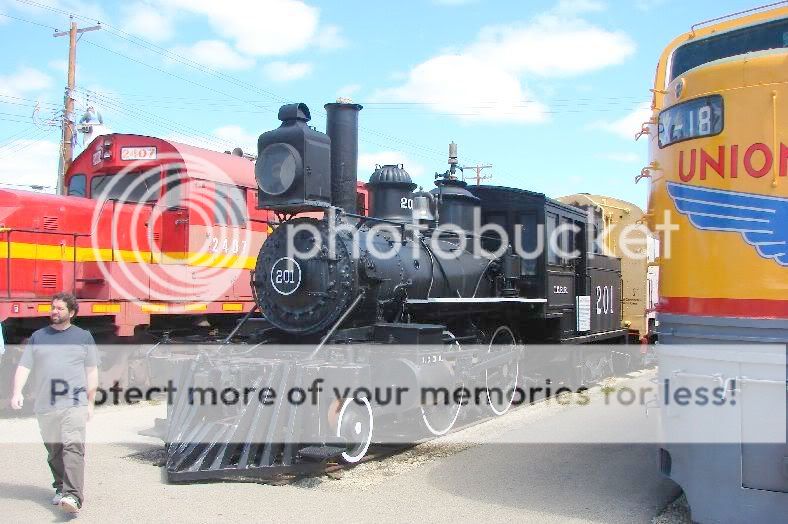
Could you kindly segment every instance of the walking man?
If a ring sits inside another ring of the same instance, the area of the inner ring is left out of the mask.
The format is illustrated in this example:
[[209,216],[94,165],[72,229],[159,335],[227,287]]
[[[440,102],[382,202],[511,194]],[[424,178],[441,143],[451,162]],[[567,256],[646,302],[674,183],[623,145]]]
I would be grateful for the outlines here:
[[83,502],[85,438],[86,423],[92,416],[96,390],[98,383],[98,358],[94,340],[89,332],[71,324],[79,306],[74,296],[68,293],[58,293],[51,300],[50,325],[33,333],[24,351],[15,374],[11,405],[13,409],[21,409],[23,402],[22,390],[32,370],[34,374],[33,392],[36,396],[34,409],[37,415],[41,434],[48,453],[48,463],[54,478],[53,486],[56,491],[52,503],[73,514],[78,512]]

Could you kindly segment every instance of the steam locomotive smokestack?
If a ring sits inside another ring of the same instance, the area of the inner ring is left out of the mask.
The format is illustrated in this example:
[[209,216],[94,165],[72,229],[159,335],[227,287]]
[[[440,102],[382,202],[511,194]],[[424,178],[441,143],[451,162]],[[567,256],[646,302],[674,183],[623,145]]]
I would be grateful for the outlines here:
[[346,99],[338,99],[337,103],[329,103],[324,106],[327,113],[326,134],[331,138],[331,190],[332,204],[343,209],[347,212],[356,213],[356,196],[358,153],[358,115],[363,106],[352,103]]

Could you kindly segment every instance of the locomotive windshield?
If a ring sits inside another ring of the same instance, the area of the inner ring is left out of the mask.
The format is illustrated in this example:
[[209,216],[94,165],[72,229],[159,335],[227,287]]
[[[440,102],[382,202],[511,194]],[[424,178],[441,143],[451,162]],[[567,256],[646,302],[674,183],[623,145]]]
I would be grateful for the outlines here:
[[788,19],[781,19],[716,35],[683,45],[673,53],[670,81],[693,68],[716,60],[758,51],[780,48],[788,48]]
[[110,199],[125,202],[154,202],[158,199],[160,172],[156,169],[143,172],[134,172],[94,176],[90,181],[91,199],[101,200]]

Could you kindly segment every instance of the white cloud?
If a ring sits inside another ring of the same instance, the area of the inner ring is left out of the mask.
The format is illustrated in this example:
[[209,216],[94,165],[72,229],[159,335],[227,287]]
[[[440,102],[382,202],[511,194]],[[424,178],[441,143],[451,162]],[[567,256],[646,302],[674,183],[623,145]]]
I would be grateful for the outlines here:
[[257,154],[257,142],[259,135],[253,135],[249,133],[241,127],[236,125],[227,125],[215,129],[212,134],[228,143],[234,144],[234,147],[241,147],[245,154]]
[[137,2],[130,4],[124,4],[121,8],[121,12],[123,23],[122,28],[128,32],[154,42],[162,42],[171,39],[174,33],[173,22],[173,13],[161,10],[159,6],[151,4],[147,2]]
[[223,70],[235,70],[248,69],[254,65],[254,60],[241,55],[225,42],[220,40],[203,40],[195,43],[190,46],[178,46],[170,50],[174,53],[214,69]]
[[48,62],[48,66],[52,69],[63,75],[67,75],[68,67],[68,60],[57,59],[59,60],[52,60]]
[[652,115],[650,102],[643,102],[636,107],[633,111],[619,119],[607,122],[605,121],[598,121],[591,124],[590,127],[607,131],[627,140],[634,140],[635,134],[641,130],[643,123],[649,121]]
[[259,56],[283,55],[303,49],[313,41],[317,32],[319,15],[319,10],[296,0],[159,0],[163,5],[204,16],[216,33],[233,41],[237,50],[243,54]]
[[644,159],[643,155],[632,152],[611,152],[609,153],[604,153],[597,155],[598,158],[615,162],[624,163],[631,163],[642,162]]
[[574,16],[581,14],[603,11],[607,9],[606,3],[596,0],[559,0],[558,4],[550,11],[556,14]]
[[19,97],[37,93],[47,89],[52,85],[52,78],[46,74],[36,69],[28,67],[20,67],[13,73],[6,75],[0,75],[0,92],[5,95]]
[[[413,67],[401,85],[376,91],[372,96],[373,100],[420,102],[428,105],[433,111],[451,114],[465,120],[537,123],[547,120],[547,106],[536,99],[526,82],[537,78],[561,78],[578,76],[621,63],[635,52],[635,44],[626,34],[601,28],[577,17],[578,13],[596,12],[605,8],[604,4],[590,0],[561,1],[552,10],[538,15],[529,21],[482,28],[474,42],[453,52],[444,52]],[[459,71],[463,75],[461,80],[454,79]]]
[[656,8],[661,6],[666,3],[666,0],[636,0],[635,5],[639,10],[644,11],[649,11]]
[[38,185],[53,188],[57,185],[57,173],[59,156],[59,145],[56,141],[44,140],[20,140],[14,143],[14,153],[10,154],[4,149],[0,151],[0,180],[19,185]]
[[357,84],[349,84],[339,88],[337,91],[337,97],[351,97],[361,89],[361,85]]
[[433,3],[440,5],[447,6],[458,6],[465,5],[477,2],[479,0],[433,0]]
[[263,70],[265,74],[270,80],[278,82],[286,82],[302,78],[310,74],[313,68],[312,64],[306,63],[290,63],[282,61],[269,62],[264,66]]
[[230,150],[236,146],[231,143],[218,140],[212,140],[208,138],[197,137],[192,135],[188,135],[180,133],[165,133],[161,135],[162,139],[173,142],[188,145],[213,151],[224,152]]
[[[408,79],[402,86],[380,90],[373,95],[373,100],[423,102],[437,112],[451,114],[463,120],[531,122],[541,122],[546,119],[545,106],[536,101],[524,102],[533,99],[533,95],[523,87],[517,77],[472,55],[441,55],[420,64],[411,70]],[[464,76],[462,80],[449,81],[457,71],[462,71]]]
[[635,52],[635,42],[623,32],[612,32],[593,25],[583,20],[542,14],[534,23],[526,25],[491,26],[483,28],[476,43],[469,48],[468,52],[494,64],[504,70],[520,74],[531,74],[543,77],[566,77],[579,75],[621,63]]
[[326,50],[333,50],[342,48],[347,46],[347,41],[341,33],[341,28],[334,25],[328,25],[317,33],[314,39],[315,44],[320,48]]
[[381,151],[372,153],[363,153],[359,154],[358,163],[358,177],[360,181],[367,181],[374,171],[376,165],[397,164],[402,164],[411,177],[414,182],[429,189],[432,184],[430,179],[426,176],[426,168],[422,165],[412,160],[406,155],[397,151]]

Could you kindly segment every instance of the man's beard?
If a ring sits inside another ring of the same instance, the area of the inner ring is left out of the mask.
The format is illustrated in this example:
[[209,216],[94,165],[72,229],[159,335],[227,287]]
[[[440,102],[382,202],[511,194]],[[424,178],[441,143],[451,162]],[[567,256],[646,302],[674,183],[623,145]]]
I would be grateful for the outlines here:
[[61,325],[66,323],[69,319],[68,317],[63,317],[57,316],[59,317],[50,317],[51,323],[57,325]]

